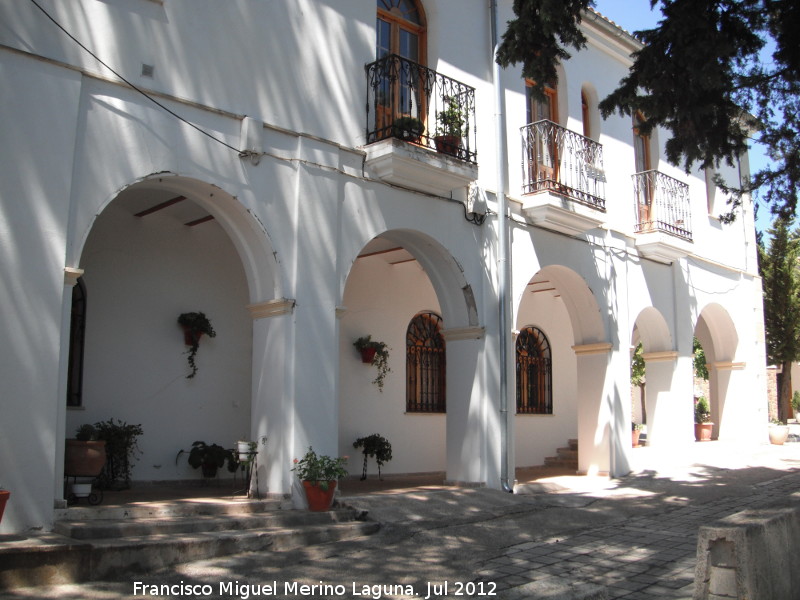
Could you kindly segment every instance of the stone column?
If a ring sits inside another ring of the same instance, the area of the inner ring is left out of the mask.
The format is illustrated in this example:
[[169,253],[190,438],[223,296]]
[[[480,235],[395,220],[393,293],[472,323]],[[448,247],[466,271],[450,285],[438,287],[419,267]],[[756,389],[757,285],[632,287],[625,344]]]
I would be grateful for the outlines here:
[[498,437],[487,421],[490,399],[484,388],[481,363],[484,346],[484,329],[480,327],[446,329],[442,332],[447,345],[447,415],[446,420],[447,452],[446,463],[447,467],[446,478],[449,482],[465,485],[486,484],[488,472],[499,480],[499,453],[487,449],[496,447]]

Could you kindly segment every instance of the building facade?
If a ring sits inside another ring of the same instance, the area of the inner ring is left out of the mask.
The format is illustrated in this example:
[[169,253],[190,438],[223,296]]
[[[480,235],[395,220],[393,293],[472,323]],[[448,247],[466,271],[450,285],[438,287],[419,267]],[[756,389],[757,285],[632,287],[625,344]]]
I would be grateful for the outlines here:
[[[169,481],[200,477],[174,455],[197,439],[228,446],[245,437],[258,442],[258,487],[269,494],[293,493],[292,460],[311,446],[320,453],[348,455],[356,438],[378,432],[392,443],[394,456],[384,473],[445,472],[448,481],[508,488],[517,466],[537,465],[569,439],[578,439],[580,472],[625,474],[631,462],[630,350],[642,342],[647,366],[647,444],[668,448],[693,440],[692,338],[700,339],[709,362],[712,414],[717,438],[756,439],[766,432],[766,391],[761,284],[757,272],[752,207],[746,202],[732,226],[719,223],[725,200],[706,172],[686,173],[664,162],[664,131],[643,138],[630,117],[600,118],[597,106],[627,71],[639,42],[595,12],[582,21],[589,46],[561,66],[544,99],[534,97],[516,68],[493,75],[491,11],[484,3],[455,0],[73,0],[0,0],[0,57],[3,154],[0,182],[1,313],[0,485],[12,492],[0,532],[50,527],[64,496],[64,443],[80,425],[113,418],[143,426],[133,481]],[[191,310],[206,313],[218,335],[201,341],[191,379],[177,316]],[[365,335],[388,345],[390,370],[379,388],[374,367],[363,363],[352,343]],[[721,174],[730,180],[748,172],[744,158]],[[510,0],[500,1],[498,23],[512,19]]]

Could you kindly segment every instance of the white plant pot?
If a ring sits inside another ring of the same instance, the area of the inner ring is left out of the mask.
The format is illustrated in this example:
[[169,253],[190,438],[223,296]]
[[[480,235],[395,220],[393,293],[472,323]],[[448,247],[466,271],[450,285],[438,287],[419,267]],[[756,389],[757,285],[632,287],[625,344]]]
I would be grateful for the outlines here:
[[91,494],[92,488],[92,483],[73,483],[71,486],[72,494],[77,498],[87,498]]

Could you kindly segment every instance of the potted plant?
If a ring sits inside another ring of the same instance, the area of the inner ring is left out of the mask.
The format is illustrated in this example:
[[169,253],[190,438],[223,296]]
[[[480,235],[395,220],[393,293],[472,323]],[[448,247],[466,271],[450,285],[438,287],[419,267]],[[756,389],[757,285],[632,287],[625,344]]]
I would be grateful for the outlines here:
[[424,124],[420,119],[409,116],[403,116],[394,120],[392,132],[394,137],[406,141],[415,142],[419,142],[421,136],[424,130]]
[[638,423],[632,422],[632,447],[637,448],[639,445],[639,440],[641,432],[643,425]]
[[769,431],[769,435],[770,443],[776,445],[783,445],[788,438],[789,432],[789,428],[787,424],[779,420],[774,420],[770,422]]
[[436,146],[438,152],[454,155],[457,155],[462,143],[462,139],[464,135],[464,129],[465,119],[461,107],[456,98],[452,97],[445,97],[446,106],[445,110],[437,112],[437,124],[436,135],[434,139]]
[[795,420],[800,421],[799,415],[800,411],[800,390],[796,390],[793,394],[791,401],[791,406],[793,410]]
[[75,439],[65,439],[64,474],[68,476],[79,477],[97,477],[101,472],[107,460],[106,441],[99,439],[99,430],[91,424],[83,424],[76,429]]
[[[229,472],[235,472],[239,465],[232,451],[216,444],[207,444],[203,441],[194,441],[189,452],[188,462],[191,467],[195,469],[200,468],[204,478],[212,478],[216,476],[218,469],[223,467],[227,461]],[[186,450],[180,450],[176,457],[176,463],[181,454]]]
[[310,511],[328,511],[332,504],[338,480],[347,475],[346,464],[348,457],[339,457],[335,458],[325,455],[317,455],[310,446],[303,459],[294,459],[294,466],[291,470],[296,473],[298,477],[302,482]]
[[98,439],[105,441],[106,462],[99,476],[99,486],[103,489],[126,489],[130,487],[133,464],[138,459],[137,454],[141,453],[138,447],[137,440],[143,433],[141,424],[130,424],[112,419],[95,423]]
[[372,341],[370,335],[358,338],[353,344],[360,354],[363,363],[373,365],[377,368],[378,374],[372,383],[376,384],[381,392],[383,391],[385,377],[391,370],[388,365],[389,353],[389,348],[385,343],[377,341]]
[[257,446],[256,442],[250,441],[241,440],[237,442],[237,453],[239,462],[248,462],[252,459],[256,452]]
[[188,362],[192,371],[186,378],[193,378],[198,370],[195,361],[196,354],[199,346],[199,341],[203,334],[214,338],[216,334],[209,320],[203,312],[190,312],[180,314],[177,321],[183,330],[185,345],[190,346],[188,353]]
[[3,514],[7,503],[10,497],[10,492],[1,486],[0,487],[0,523],[2,520]]
[[711,416],[709,404],[704,396],[700,396],[695,403],[695,437],[696,441],[710,441],[713,425],[710,421]]
[[367,465],[369,456],[373,456],[377,462],[379,479],[381,479],[381,466],[386,462],[392,459],[392,450],[390,442],[382,436],[376,433],[369,436],[358,438],[353,444],[353,448],[363,448],[364,459],[361,480],[367,479]]

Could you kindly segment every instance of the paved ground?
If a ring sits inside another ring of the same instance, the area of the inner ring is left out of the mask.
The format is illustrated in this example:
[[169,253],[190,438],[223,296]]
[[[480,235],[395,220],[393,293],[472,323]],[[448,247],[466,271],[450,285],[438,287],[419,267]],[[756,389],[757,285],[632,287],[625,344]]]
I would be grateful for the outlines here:
[[[452,489],[420,484],[399,493],[386,490],[346,497],[344,501],[369,511],[369,517],[385,523],[380,533],[365,539],[285,553],[276,558],[253,554],[190,563],[156,573],[109,582],[17,590],[0,595],[0,599],[49,598],[115,600],[138,598],[333,598],[427,597],[470,597],[470,590],[497,599],[596,597],[655,600],[692,598],[697,527],[746,508],[766,505],[795,493],[800,502],[800,445],[743,447],[716,442],[693,445],[683,454],[672,448],[666,458],[645,447],[634,451],[634,474],[618,480],[561,476],[520,485],[515,495],[484,489]],[[179,586],[161,593],[144,594],[133,586],[136,580],[151,585]],[[552,590],[580,583],[572,595],[554,597]],[[605,596],[579,594],[595,587],[605,588]],[[344,586],[335,589],[299,588],[304,585]],[[260,597],[251,586],[259,586]]]

